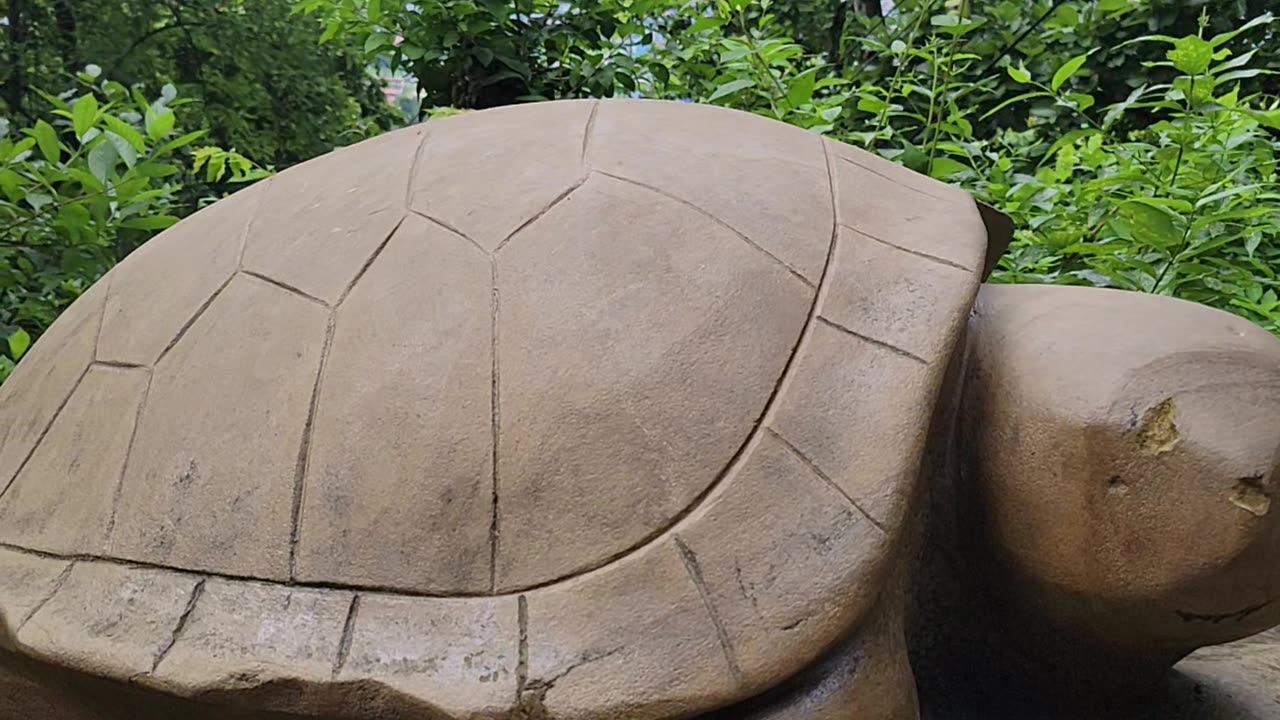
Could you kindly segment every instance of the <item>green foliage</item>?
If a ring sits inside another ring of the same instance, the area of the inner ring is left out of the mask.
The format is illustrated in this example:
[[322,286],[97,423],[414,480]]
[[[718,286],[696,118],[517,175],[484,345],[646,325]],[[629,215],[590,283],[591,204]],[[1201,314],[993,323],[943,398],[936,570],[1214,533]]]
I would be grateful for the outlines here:
[[[203,131],[184,133],[176,127],[175,114],[186,102],[169,86],[156,99],[148,99],[139,89],[101,78],[96,67],[79,74],[79,88],[62,94],[43,96],[53,111],[27,128],[15,128],[8,120],[0,120],[0,228],[0,311],[0,380],[4,379],[32,341],[72,302],[112,265],[152,235],[175,222],[184,208],[183,191],[201,183],[250,182],[266,173],[241,155],[209,146],[195,147],[207,134]],[[184,154],[194,148],[194,162]]]

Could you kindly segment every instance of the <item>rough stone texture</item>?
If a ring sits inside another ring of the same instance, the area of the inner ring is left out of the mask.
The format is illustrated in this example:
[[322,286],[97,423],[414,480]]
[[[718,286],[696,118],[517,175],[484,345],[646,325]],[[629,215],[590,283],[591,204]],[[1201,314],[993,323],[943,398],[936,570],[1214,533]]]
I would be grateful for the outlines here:
[[81,380],[94,358],[97,336],[102,317],[103,305],[108,286],[115,273],[111,273],[98,282],[61,314],[26,354],[0,390],[0,496],[4,495]]
[[337,313],[334,334],[321,382],[303,494],[296,572],[300,580],[393,587],[437,593],[479,593],[489,591],[492,500],[491,355],[491,263],[467,241],[419,217],[407,219]]
[[648,720],[682,716],[729,701],[739,681],[731,654],[718,635],[716,623],[675,542],[667,540],[627,559],[605,572],[591,574],[527,595],[528,678],[522,685],[521,700],[531,718],[542,712],[557,720],[591,720],[608,717]]
[[501,717],[512,705],[517,692],[520,652],[520,631],[517,598],[511,596],[490,599],[410,598],[362,593],[351,628],[348,653],[336,678],[342,682],[369,680],[427,702],[450,717]]
[[244,266],[247,271],[258,273],[333,305],[401,219],[411,170],[427,128],[418,125],[383,135],[354,147],[344,148],[282,172],[268,181],[261,211],[253,216],[245,246]]
[[595,104],[591,101],[568,101],[518,106],[432,121],[410,190],[410,208],[453,227],[487,251],[491,251],[583,179],[585,170],[583,159],[584,138]]
[[111,546],[113,556],[177,567],[284,580],[289,576],[291,513],[298,461],[320,359],[328,313],[316,304],[249,276],[235,279],[155,370],[124,479]]
[[[822,275],[830,240],[830,182],[821,139],[758,116],[709,106],[691,106],[680,111],[680,132],[672,133],[670,124],[677,114],[668,104],[639,101],[622,101],[601,104],[588,148],[588,159],[592,167],[657,189],[692,205],[717,218],[815,285]],[[752,178],[746,183],[710,181],[692,168],[712,168],[720,178]],[[847,200],[859,204],[863,201],[855,196]]]
[[328,682],[335,667],[345,623],[352,600],[352,593],[288,588],[276,585],[212,579],[205,581],[181,629],[155,669],[153,682],[186,695],[258,687],[282,678],[318,683]]
[[58,665],[74,667],[86,673],[122,680],[150,672],[169,646],[198,584],[197,577],[162,570],[138,569],[107,563],[77,562],[53,595],[20,630],[17,636],[19,649],[29,656]]
[[[502,591],[542,583],[604,562],[660,531],[694,502],[734,456],[759,418],[799,336],[812,301],[812,290],[755,248],[700,213],[656,193],[608,177],[594,179],[516,237],[498,258],[499,435],[497,588]],[[628,227],[626,243],[615,240]]]
[[134,429],[138,409],[147,388],[149,374],[142,369],[95,366],[90,369],[11,488],[0,500],[0,541],[54,553],[103,553],[106,545],[116,493]]
[[0,650],[12,649],[14,636],[27,619],[46,602],[65,579],[66,573],[71,568],[71,561],[54,558],[38,556],[0,548]]
[[171,346],[237,269],[249,220],[265,210],[262,202],[267,184],[256,185],[183,220],[133,253],[110,274],[116,279],[108,290],[98,352],[100,360],[149,366],[158,361],[164,351]]
[[885,565],[896,555],[888,550],[885,534],[779,436],[767,432],[749,453],[741,468],[725,483],[729,486],[678,534],[687,563],[696,565],[709,605],[714,609],[743,676],[757,692],[773,686],[806,665],[866,614],[880,593]]

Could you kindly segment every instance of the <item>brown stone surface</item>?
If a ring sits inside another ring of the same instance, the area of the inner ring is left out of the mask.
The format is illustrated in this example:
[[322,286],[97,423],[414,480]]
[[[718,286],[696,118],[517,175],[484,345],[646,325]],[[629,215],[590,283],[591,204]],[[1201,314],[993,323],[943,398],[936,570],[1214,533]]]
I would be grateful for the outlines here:
[[501,717],[513,704],[517,691],[520,656],[520,629],[516,597],[477,599],[437,598],[411,598],[362,593],[351,626],[348,650],[336,678],[342,682],[371,681],[423,700],[452,717]]
[[321,381],[302,499],[296,575],[301,580],[393,587],[438,593],[482,593],[490,589],[490,531],[492,508],[491,350],[491,262],[467,241],[417,216],[407,219],[337,313],[333,339]]
[[92,366],[9,491],[0,500],[0,540],[47,552],[70,554],[104,552],[112,518],[115,497],[135,425],[136,417],[150,378],[144,369]]
[[434,121],[428,125],[427,138],[410,189],[410,208],[455,228],[489,252],[584,179],[584,138],[595,104],[591,101],[568,101],[503,108]]
[[[204,717],[203,703],[268,716],[572,719],[697,717],[771,691],[813,666],[834,697],[887,717],[910,717],[910,678],[885,619],[901,608],[885,577],[906,563],[897,547],[914,497],[929,418],[983,266],[987,228],[969,196],[799,129],[736,111],[662,102],[607,101],[535,104],[435,120],[306,162],[187,220],[150,243],[58,322],[5,388],[0,469],[13,475],[49,429],[12,497],[0,499],[0,518],[46,514],[43,528],[14,521],[0,528],[0,541],[80,560],[50,588],[43,557],[36,585],[53,595],[18,635],[20,651],[64,672],[132,681],[117,717]],[[62,422],[52,420],[94,358],[98,313],[107,304],[102,353]]]
[[284,171],[267,182],[261,211],[254,214],[245,245],[244,268],[334,305],[403,216],[409,174],[426,131],[424,126],[415,126],[383,135],[354,147],[344,148]]
[[102,317],[103,303],[113,272],[88,290],[54,322],[24,356],[9,378],[0,389],[0,496],[4,495],[83,377],[94,358],[97,336]]
[[731,700],[740,682],[730,648],[723,644],[713,617],[676,543],[667,539],[603,572],[595,573],[528,594],[526,628],[528,664],[527,678],[521,686],[521,702],[531,718],[542,712],[558,720],[594,720],[605,716],[641,720],[686,716]]
[[[498,257],[498,415],[499,419],[497,588],[501,591],[541,583],[605,562],[665,528],[703,493],[742,445],[761,414],[798,339],[812,300],[812,290],[758,250],[696,211],[651,191],[605,177],[594,179],[513,239]],[[616,242],[624,227],[629,240]]]
[[0,548],[0,649],[12,649],[14,636],[18,630],[48,599],[65,579],[67,571],[71,568],[71,561],[48,557],[43,557]]
[[1270,508],[1280,463],[1280,341],[1241,318],[1183,301],[1105,290],[1024,286],[985,288],[971,324],[973,352],[962,429],[970,432],[972,461],[986,539],[1010,585],[1008,591],[1072,628],[1110,643],[1130,641],[1151,651],[1186,652],[1200,645],[1239,638],[1280,623],[1280,513]]
[[133,253],[111,273],[117,279],[108,290],[98,352],[99,360],[148,366],[156,362],[236,271],[244,243],[246,228],[251,218],[264,212],[263,199],[267,183],[251,187],[186,218]]
[[[816,136],[757,116],[710,106],[679,106],[653,101],[620,101],[601,104],[587,150],[590,166],[673,195],[715,217],[816,286],[821,277],[831,237],[830,182],[822,141]],[[698,168],[712,169],[718,178],[752,178],[748,183],[710,181]],[[672,132],[673,123],[679,123],[679,132]],[[850,198],[846,201],[860,203],[861,198]]]
[[726,483],[727,488],[677,534],[687,563],[696,567],[709,603],[714,610],[745,682],[755,690],[764,690],[791,676],[797,667],[805,667],[865,615],[880,594],[885,569],[897,554],[889,550],[887,537],[782,437],[767,432],[748,452],[742,465]]
[[68,666],[94,675],[122,680],[151,672],[170,644],[198,584],[198,577],[168,571],[133,568],[114,564],[85,561],[76,563],[54,594],[23,626],[17,636],[19,649],[29,656],[61,666]]
[[279,678],[318,683],[329,681],[336,666],[341,639],[352,598],[352,593],[321,590],[295,589],[278,585],[214,579],[204,581],[179,632],[156,666],[150,682],[191,696],[212,690],[231,690],[261,686]]
[[177,567],[277,579],[288,579],[293,498],[299,455],[325,335],[328,312],[315,303],[251,277],[241,276],[232,282],[156,368],[125,473],[110,550],[113,556]]

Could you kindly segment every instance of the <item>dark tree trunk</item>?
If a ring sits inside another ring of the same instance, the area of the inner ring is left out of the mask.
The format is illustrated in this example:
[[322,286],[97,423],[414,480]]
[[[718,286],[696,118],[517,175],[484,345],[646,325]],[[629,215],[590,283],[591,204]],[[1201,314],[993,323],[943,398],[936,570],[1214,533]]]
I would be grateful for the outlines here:
[[73,73],[81,69],[82,65],[78,49],[77,19],[73,5],[73,0],[54,0],[53,7],[59,45],[63,55],[64,67],[67,71]]
[[10,73],[5,85],[5,98],[9,108],[10,115],[15,116],[20,114],[26,90],[25,85],[25,58],[23,57],[22,46],[25,40],[24,0],[10,0],[8,7],[9,41],[9,55]]

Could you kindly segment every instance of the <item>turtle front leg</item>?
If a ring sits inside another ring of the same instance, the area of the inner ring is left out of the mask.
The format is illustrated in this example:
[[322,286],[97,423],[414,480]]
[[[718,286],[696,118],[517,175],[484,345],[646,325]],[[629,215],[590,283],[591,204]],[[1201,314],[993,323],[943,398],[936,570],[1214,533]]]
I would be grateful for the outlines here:
[[1089,288],[987,286],[971,317],[965,385],[956,425],[957,459],[952,516],[932,524],[955,529],[932,560],[931,579],[964,599],[945,616],[935,614],[918,634],[935,652],[924,653],[933,678],[944,674],[982,699],[1018,697],[1054,707],[1083,703],[1112,709],[1150,689],[1173,664],[1195,648],[1242,638],[1280,624],[1280,504],[1276,500],[1280,461],[1280,342],[1259,328],[1229,314],[1169,298]]

